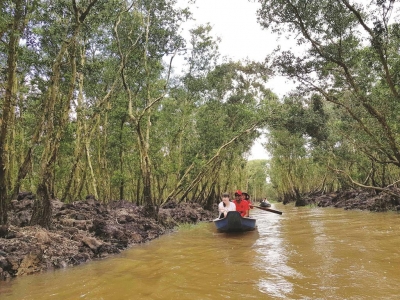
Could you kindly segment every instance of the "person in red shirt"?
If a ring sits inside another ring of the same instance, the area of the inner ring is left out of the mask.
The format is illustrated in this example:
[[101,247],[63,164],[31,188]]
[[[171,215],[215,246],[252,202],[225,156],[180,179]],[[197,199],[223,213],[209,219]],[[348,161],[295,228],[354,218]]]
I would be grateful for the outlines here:
[[241,215],[243,217],[248,217],[249,215],[249,209],[250,209],[248,201],[245,200],[244,201],[242,192],[239,190],[238,189],[235,193],[235,199],[233,202],[236,206],[236,211],[238,211]]
[[249,208],[252,209],[254,207],[251,201],[250,196],[247,192],[242,192],[243,197],[244,195],[244,200],[246,200],[249,204]]

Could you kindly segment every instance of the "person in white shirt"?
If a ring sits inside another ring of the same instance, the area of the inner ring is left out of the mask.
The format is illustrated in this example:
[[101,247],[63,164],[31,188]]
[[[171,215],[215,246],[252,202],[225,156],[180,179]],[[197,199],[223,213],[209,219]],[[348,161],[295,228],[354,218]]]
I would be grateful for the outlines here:
[[236,211],[236,205],[232,202],[230,201],[230,197],[228,193],[223,193],[222,197],[222,201],[220,202],[218,206],[219,216],[220,219],[225,218],[228,212],[231,211]]

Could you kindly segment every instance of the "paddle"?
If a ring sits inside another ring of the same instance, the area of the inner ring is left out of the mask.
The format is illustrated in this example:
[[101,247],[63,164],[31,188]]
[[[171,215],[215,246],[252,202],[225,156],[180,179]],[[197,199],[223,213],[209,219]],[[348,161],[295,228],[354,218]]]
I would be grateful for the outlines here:
[[272,209],[258,206],[252,206],[258,208],[262,210],[268,211],[274,213],[282,215],[282,212],[277,210]]

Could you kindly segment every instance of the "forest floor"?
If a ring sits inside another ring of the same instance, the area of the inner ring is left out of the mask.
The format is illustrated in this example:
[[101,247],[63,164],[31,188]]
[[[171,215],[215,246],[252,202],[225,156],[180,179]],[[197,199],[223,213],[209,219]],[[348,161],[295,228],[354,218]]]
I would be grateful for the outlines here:
[[353,209],[367,210],[377,212],[396,211],[400,211],[400,190],[393,187],[389,190],[389,193],[383,192],[377,193],[373,190],[359,189],[352,189],[329,193],[320,193],[322,192],[308,194],[302,197],[301,201],[296,201],[296,206],[315,205],[319,207],[333,207],[342,208],[346,210]]
[[36,273],[48,270],[68,267],[81,264],[94,259],[100,259],[119,252],[132,246],[152,240],[184,223],[194,223],[211,220],[215,217],[215,213],[205,210],[195,203],[187,203],[177,204],[173,202],[168,202],[160,208],[158,220],[147,217],[143,208],[127,201],[115,201],[108,204],[103,204],[89,197],[86,201],[76,202],[68,204],[56,200],[52,201],[53,216],[51,229],[47,230],[39,226],[28,226],[32,211],[34,196],[30,193],[21,193],[16,200],[11,201],[8,218],[11,225],[0,227],[0,280],[6,280],[18,276]]

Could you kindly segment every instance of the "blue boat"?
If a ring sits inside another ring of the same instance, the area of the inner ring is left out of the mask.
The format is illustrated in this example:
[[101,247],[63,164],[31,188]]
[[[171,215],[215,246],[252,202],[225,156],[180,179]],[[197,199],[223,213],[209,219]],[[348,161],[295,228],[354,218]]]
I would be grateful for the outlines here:
[[213,220],[216,227],[219,232],[235,232],[250,231],[255,229],[256,227],[256,219],[248,217],[242,217],[239,212],[235,211],[229,211],[226,217],[222,219],[217,218]]
[[260,207],[267,207],[267,208],[271,207],[271,204],[268,202],[261,202],[260,205]]

